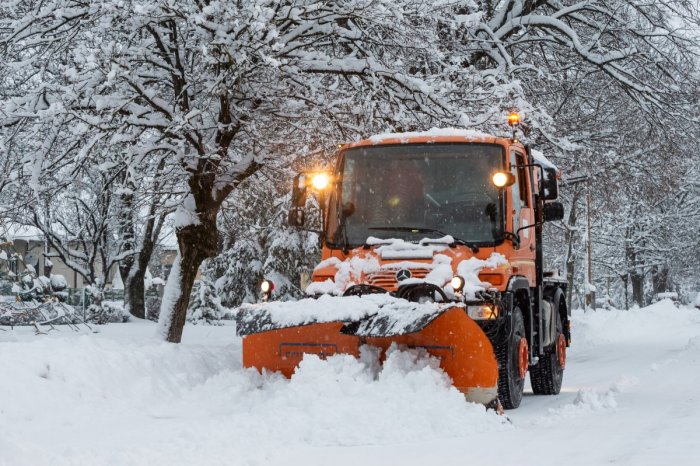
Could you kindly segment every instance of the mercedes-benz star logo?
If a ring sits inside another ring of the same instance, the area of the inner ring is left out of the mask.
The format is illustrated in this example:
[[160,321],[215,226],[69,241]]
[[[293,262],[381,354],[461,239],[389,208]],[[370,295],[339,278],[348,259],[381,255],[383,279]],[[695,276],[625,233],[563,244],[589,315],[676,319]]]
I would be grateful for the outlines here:
[[411,274],[410,270],[404,269],[402,269],[397,272],[395,276],[398,282],[411,278],[412,274]]

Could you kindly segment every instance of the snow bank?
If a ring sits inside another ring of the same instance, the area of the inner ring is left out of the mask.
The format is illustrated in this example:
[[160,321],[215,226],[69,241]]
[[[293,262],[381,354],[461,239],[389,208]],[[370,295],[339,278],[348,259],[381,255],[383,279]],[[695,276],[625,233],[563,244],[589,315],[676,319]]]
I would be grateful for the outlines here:
[[0,332],[0,466],[83,465],[220,465],[317,464],[352,465],[421,464],[460,465],[468,458],[479,464],[522,464],[588,466],[592,464],[696,465],[700,410],[695,402],[700,381],[700,311],[676,308],[668,301],[634,311],[573,312],[573,344],[569,351],[562,392],[557,396],[533,396],[528,388],[519,410],[506,412],[512,424],[477,405],[466,403],[431,359],[412,352],[392,352],[381,371],[372,351],[364,351],[360,360],[338,355],[323,361],[314,356],[306,358],[292,380],[241,368],[240,344],[232,327],[191,326],[185,329],[185,344],[173,345],[151,339],[156,324],[140,322],[99,326],[100,334],[81,335],[62,329],[37,338],[29,327]]
[[381,371],[372,353],[367,351],[360,360],[342,354],[323,361],[314,356],[306,357],[291,381],[274,374],[263,375],[240,367],[240,346],[173,345],[152,340],[140,341],[128,337],[130,324],[123,324],[124,334],[116,339],[95,334],[68,338],[38,338],[12,332],[15,343],[0,331],[0,367],[5,375],[0,390],[0,465],[10,465],[231,464],[266,464],[266,455],[298,445],[341,446],[413,442],[444,438],[465,438],[474,433],[512,429],[503,419],[479,405],[466,403],[434,360],[414,352],[391,351]]
[[668,335],[676,333],[679,326],[691,326],[700,324],[700,312],[696,309],[682,307],[677,309],[671,300],[663,300],[644,308],[625,311],[614,311],[601,310],[584,312],[580,310],[575,310],[572,320],[572,330],[574,337],[574,343],[577,348],[588,348],[603,344],[608,344],[622,341],[639,342],[643,341],[653,345],[656,341],[667,339]]
[[556,409],[550,409],[550,414],[562,417],[569,417],[583,415],[600,411],[614,410],[618,406],[615,394],[615,390],[611,389],[602,392],[591,389],[584,389],[577,392],[573,402]]

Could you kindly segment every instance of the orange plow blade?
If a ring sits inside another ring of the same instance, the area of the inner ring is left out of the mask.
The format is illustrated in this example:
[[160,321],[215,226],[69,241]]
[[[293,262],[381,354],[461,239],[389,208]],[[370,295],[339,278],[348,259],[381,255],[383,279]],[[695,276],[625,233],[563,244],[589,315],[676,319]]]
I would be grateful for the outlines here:
[[278,371],[287,377],[292,375],[305,354],[315,354],[322,358],[338,354],[349,354],[358,357],[359,353],[360,339],[356,336],[345,335],[340,332],[344,325],[341,321],[329,323],[316,323],[308,325],[267,331],[244,336],[242,347],[244,367],[253,367],[259,370]]
[[467,400],[486,404],[497,398],[498,367],[491,343],[478,325],[466,315],[462,307],[448,307],[424,319],[403,326],[401,330],[388,330],[385,322],[371,316],[358,322],[350,323],[344,322],[312,323],[305,325],[267,330],[243,335],[243,367],[254,367],[259,370],[278,371],[288,377],[292,375],[305,354],[315,354],[322,358],[343,353],[358,357],[362,344],[380,348],[383,356],[394,342],[400,348],[421,349],[439,359],[441,368],[450,376],[455,387],[463,393]]

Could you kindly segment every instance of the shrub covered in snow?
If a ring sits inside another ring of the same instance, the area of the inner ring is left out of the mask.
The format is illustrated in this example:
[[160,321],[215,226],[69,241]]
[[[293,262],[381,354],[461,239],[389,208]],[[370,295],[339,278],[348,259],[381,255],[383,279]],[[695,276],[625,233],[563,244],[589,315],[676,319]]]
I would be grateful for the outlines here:
[[115,301],[102,301],[99,305],[93,304],[88,307],[86,317],[86,321],[97,324],[118,323],[122,323],[126,322],[130,319],[130,315],[124,311],[123,303]]
[[64,301],[67,296],[64,291],[67,287],[67,281],[63,275],[56,274],[52,274],[48,277],[37,274],[33,266],[28,265],[22,273],[19,280],[12,289],[19,297],[23,301],[44,301],[48,299],[55,298]]
[[10,302],[0,302],[0,325],[19,326],[35,326],[37,332],[41,333],[40,325],[47,325],[52,326],[56,324],[60,324],[75,325],[84,323],[83,317],[81,309],[57,300],[49,300],[42,302],[33,301],[29,302],[16,301]]
[[[321,256],[316,234],[289,228],[286,224],[286,210],[289,206],[289,177],[274,181],[274,173],[264,173],[243,183],[234,195],[231,204],[236,209],[224,209],[222,232],[226,232],[224,251],[219,256],[205,263],[206,274],[216,279],[216,288],[224,306],[235,307],[243,303],[252,303],[259,300],[259,283],[265,278],[272,280],[276,286],[272,298],[282,300],[299,298],[305,296],[300,283],[302,273],[310,273]],[[308,220],[311,227],[318,222],[316,209],[310,207]],[[278,167],[281,174],[290,167]],[[266,182],[262,184],[258,178],[263,178]],[[245,205],[246,209],[238,208]]]
[[213,283],[204,277],[203,279],[195,283],[188,310],[188,321],[194,323],[204,322],[208,324],[218,324],[221,319],[226,313],[227,310],[221,305],[221,300]]
[[158,321],[162,302],[161,298],[157,296],[150,296],[146,298],[145,305],[146,319],[156,322]]

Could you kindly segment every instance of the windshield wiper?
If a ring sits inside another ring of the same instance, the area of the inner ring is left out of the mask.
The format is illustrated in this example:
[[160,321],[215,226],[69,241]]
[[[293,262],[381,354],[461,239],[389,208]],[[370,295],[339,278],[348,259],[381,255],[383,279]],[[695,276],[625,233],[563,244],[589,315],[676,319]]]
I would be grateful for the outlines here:
[[432,233],[439,234],[445,236],[452,236],[453,241],[450,246],[457,244],[469,247],[472,251],[474,253],[478,252],[479,247],[466,241],[455,237],[449,234],[437,229],[418,227],[390,226],[385,227],[368,227],[367,230],[395,231],[403,231],[415,233]]
[[[340,233],[343,243],[342,250],[343,254],[348,254],[350,247],[347,231],[346,222],[346,218],[350,216],[353,212],[349,212],[344,209],[340,209],[337,217],[338,231],[336,235]],[[354,211],[354,205],[352,210]]]

